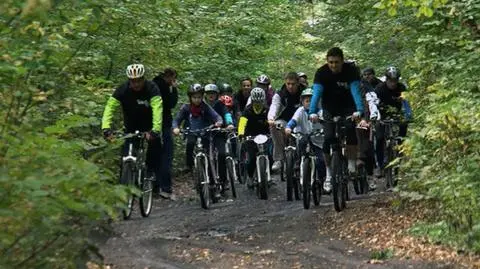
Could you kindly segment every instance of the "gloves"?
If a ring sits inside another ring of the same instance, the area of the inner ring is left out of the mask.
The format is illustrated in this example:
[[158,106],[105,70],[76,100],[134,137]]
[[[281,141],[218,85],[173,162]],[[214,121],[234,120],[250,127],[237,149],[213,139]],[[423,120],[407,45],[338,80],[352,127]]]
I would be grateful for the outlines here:
[[152,131],[149,132],[150,139],[152,140],[156,140],[160,145],[161,146],[163,146],[163,135],[162,137],[161,132],[157,132],[152,130]]
[[371,111],[370,114],[370,120],[380,120],[381,118],[380,112],[377,110],[375,111]]
[[103,136],[105,139],[109,139],[113,134],[114,133],[110,130],[112,129],[103,129],[102,132],[103,132]]

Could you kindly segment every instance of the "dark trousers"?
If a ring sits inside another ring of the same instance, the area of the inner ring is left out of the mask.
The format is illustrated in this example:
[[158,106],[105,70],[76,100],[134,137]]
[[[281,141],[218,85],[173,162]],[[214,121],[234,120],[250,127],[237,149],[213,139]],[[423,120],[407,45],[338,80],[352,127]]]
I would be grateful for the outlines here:
[[375,166],[375,160],[374,151],[373,140],[370,135],[371,131],[370,129],[357,129],[357,138],[359,150],[359,159],[363,161],[365,164],[365,168],[367,172],[368,175],[373,175],[373,170]]
[[[218,168],[220,180],[222,182],[226,180],[226,176],[225,147],[226,139],[224,135],[218,134],[213,139],[214,146],[217,150],[218,154]],[[196,143],[196,136],[187,136],[186,157],[186,161],[187,167],[192,168],[194,167],[194,158],[193,153]],[[209,138],[202,138],[202,143],[206,152],[209,154]]]
[[[316,158],[316,165],[317,175],[319,179],[322,179],[326,177],[326,168],[323,151],[321,148],[316,146],[311,143],[310,145],[312,150],[314,151]],[[299,144],[298,155],[299,160],[303,155],[306,149],[307,144],[307,140],[306,139],[302,139]]]
[[[378,123],[375,127],[376,133],[375,132],[376,143],[375,154],[377,159],[378,167],[382,169],[384,168],[385,164],[384,156],[385,146],[385,127],[382,123]],[[406,137],[407,131],[407,124],[400,124],[399,127],[399,131],[398,135],[401,137]]]
[[156,180],[154,184],[154,192],[161,190],[168,193],[172,193],[172,174],[173,154],[174,146],[173,139],[171,131],[167,130],[162,133],[163,141],[163,146],[160,153],[159,160],[159,170],[155,171],[156,175]]

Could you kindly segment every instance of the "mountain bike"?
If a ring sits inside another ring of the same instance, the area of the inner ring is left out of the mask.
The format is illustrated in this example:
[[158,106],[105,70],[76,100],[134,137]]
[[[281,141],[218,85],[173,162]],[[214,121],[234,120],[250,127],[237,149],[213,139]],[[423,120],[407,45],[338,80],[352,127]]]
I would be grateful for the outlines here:
[[285,175],[286,185],[287,201],[292,201],[295,194],[295,200],[300,200],[300,172],[297,160],[297,150],[299,147],[300,138],[301,138],[300,134],[293,134],[289,137],[287,137],[287,145],[284,150],[285,160]]
[[399,162],[397,158],[399,157],[398,147],[400,144],[403,138],[399,136],[399,124],[403,122],[398,120],[388,119],[383,120],[379,120],[380,124],[384,125],[385,130],[384,131],[385,137],[384,142],[385,140],[386,164],[387,164],[384,171],[385,173],[385,189],[389,190],[393,188],[397,185],[397,181],[396,177],[398,173],[399,166]]
[[[141,193],[138,197],[140,210],[142,216],[147,218],[150,214],[152,209],[152,199],[153,195],[152,190],[152,181],[154,180],[153,173],[147,172],[146,159],[146,155],[148,143],[144,132],[135,131],[137,132],[120,137],[126,140],[126,146],[128,150],[126,155],[122,157],[122,168],[121,172],[120,183],[133,188],[134,187],[140,189]],[[130,218],[133,211],[133,207],[134,201],[137,196],[132,193],[128,195],[127,204],[127,208],[122,210],[123,216],[125,220]]]
[[261,134],[254,136],[246,136],[244,144],[250,142],[248,141],[253,141],[258,149],[256,156],[256,179],[254,182],[254,186],[256,189],[257,194],[260,199],[267,200],[268,198],[268,185],[271,180],[270,169],[270,161],[268,155],[268,143],[270,140],[269,136]]

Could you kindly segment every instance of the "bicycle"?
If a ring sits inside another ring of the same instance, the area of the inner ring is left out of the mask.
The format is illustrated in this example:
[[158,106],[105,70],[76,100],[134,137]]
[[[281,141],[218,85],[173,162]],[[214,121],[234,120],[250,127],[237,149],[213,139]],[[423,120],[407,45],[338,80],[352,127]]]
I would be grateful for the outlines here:
[[396,186],[398,181],[395,177],[397,173],[399,166],[399,162],[395,160],[400,156],[397,148],[400,144],[400,141],[404,139],[398,135],[399,131],[399,124],[402,123],[400,120],[386,119],[384,120],[380,120],[379,123],[385,126],[384,135],[385,133],[385,141],[386,161],[387,165],[385,168],[385,189],[390,190]]
[[[238,180],[237,171],[237,167],[235,157],[233,153],[232,140],[237,138],[236,132],[226,129],[215,129],[215,132],[222,133],[226,133],[227,135],[225,146],[225,154],[226,176],[226,183],[230,183],[230,186],[233,198],[237,198],[235,186],[235,181]],[[216,175],[219,175],[218,170],[218,164],[217,166]]]
[[304,209],[310,209],[310,202],[312,195],[315,206],[319,206],[323,189],[323,178],[319,178],[319,176],[317,173],[317,157],[315,152],[312,147],[316,146],[317,142],[312,141],[312,137],[323,136],[323,129],[319,129],[312,132],[308,134],[296,133],[291,133],[296,139],[298,141],[303,141],[300,143],[305,143],[305,148],[302,152],[300,160],[300,188],[302,191]]
[[[369,192],[370,188],[368,183],[368,179],[367,170],[364,164],[363,166],[358,167],[358,169],[355,175],[353,175],[352,181],[354,188],[355,194],[357,195],[366,194]],[[357,126],[356,129],[360,130],[360,133],[363,129],[364,130],[369,132],[369,139],[371,142],[372,138],[372,134],[373,134],[372,128],[362,127]]]
[[[217,178],[218,173],[215,157],[212,132],[218,130],[222,130],[219,128],[213,128],[210,126],[203,129],[193,131],[189,129],[182,130],[182,133],[187,136],[192,134],[196,139],[196,144],[194,148],[194,176],[196,188],[199,195],[202,208],[207,209],[210,207],[210,202],[215,203],[219,201],[216,195],[221,189],[222,187]],[[207,153],[204,148],[203,137],[208,134],[209,144],[209,149]]]
[[331,120],[327,120],[323,119],[322,122],[327,123],[334,124],[335,136],[336,140],[338,141],[337,144],[332,144],[330,149],[331,154],[332,188],[334,207],[337,212],[342,211],[346,206],[346,202],[348,199],[348,177],[347,160],[345,156],[346,140],[345,128],[346,129],[345,123],[350,120],[351,120],[352,116],[344,117],[340,116],[336,116]]
[[246,136],[244,144],[249,141],[253,141],[256,145],[258,149],[256,156],[256,180],[254,183],[254,187],[256,187],[258,197],[263,200],[268,200],[268,185],[271,179],[270,170],[270,161],[268,155],[268,144],[267,142],[271,139],[266,135],[261,134],[254,136]]
[[300,175],[296,160],[297,156],[297,149],[299,146],[300,136],[296,134],[291,134],[293,135],[287,138],[287,145],[284,150],[285,158],[285,177],[286,181],[287,201],[292,201],[295,194],[295,200],[300,200]]
[[[135,131],[135,133],[127,134],[119,138],[122,139],[126,139],[127,143],[128,151],[127,155],[122,157],[122,168],[121,172],[120,183],[131,187],[135,187],[141,190],[141,195],[139,198],[139,206],[142,217],[148,217],[151,213],[153,201],[152,182],[154,180],[153,176],[148,174],[146,164],[147,140],[144,132]],[[130,219],[133,210],[133,206],[136,195],[132,193],[128,195],[127,208],[122,210],[124,220]]]

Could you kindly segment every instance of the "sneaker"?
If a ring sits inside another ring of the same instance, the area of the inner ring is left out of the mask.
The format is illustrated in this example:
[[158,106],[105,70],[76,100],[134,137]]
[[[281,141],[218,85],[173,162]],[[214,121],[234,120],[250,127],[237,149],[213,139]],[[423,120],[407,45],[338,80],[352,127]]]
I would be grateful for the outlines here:
[[272,166],[272,171],[275,172],[279,171],[281,167],[282,166],[280,161],[275,161]]
[[369,191],[374,191],[377,187],[376,183],[373,177],[369,176],[367,180],[368,182],[369,187]]
[[163,191],[162,190],[159,194],[160,197],[164,199],[175,200],[176,200],[176,196],[172,193],[167,192]]
[[250,189],[253,189],[254,187],[254,178],[252,177],[248,177],[247,180],[246,185],[247,183],[247,187]]
[[331,182],[331,178],[326,178],[325,183],[324,181],[323,187],[324,191],[328,193],[331,192],[332,188]]

